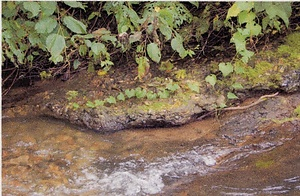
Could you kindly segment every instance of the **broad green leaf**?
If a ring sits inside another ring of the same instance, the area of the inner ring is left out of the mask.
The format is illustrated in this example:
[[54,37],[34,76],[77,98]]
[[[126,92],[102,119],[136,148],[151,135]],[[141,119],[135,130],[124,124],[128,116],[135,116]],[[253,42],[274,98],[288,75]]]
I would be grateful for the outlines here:
[[57,56],[52,56],[48,59],[51,61],[55,63],[56,65],[58,62],[62,62],[63,60],[63,56],[61,55],[55,55]]
[[86,27],[82,22],[77,20],[70,16],[65,16],[63,19],[64,24],[69,28],[72,32],[80,34],[84,34],[88,33],[86,31]]
[[64,37],[60,35],[56,34],[51,34],[47,37],[46,42],[46,46],[48,50],[51,54],[51,55],[55,57],[56,56],[60,55],[63,50],[66,46]]
[[232,87],[237,90],[243,89],[244,87],[243,88],[242,84],[235,82],[237,83],[232,84]]
[[157,63],[159,63],[159,62],[161,58],[161,52],[157,44],[155,43],[151,43],[147,45],[147,53],[152,60]]
[[104,34],[106,35],[103,35],[100,37],[101,41],[108,42],[110,41],[114,46],[116,46],[117,40],[118,39],[114,36],[108,34]]
[[75,109],[77,109],[81,106],[77,103],[72,103],[72,107]]
[[57,2],[53,1],[40,1],[41,8],[41,12],[42,16],[51,16],[55,11],[57,7],[55,6],[57,6]]
[[104,105],[105,101],[103,101],[98,99],[94,101],[95,105],[95,107],[102,106]]
[[231,63],[225,63],[227,64],[223,63],[220,63],[219,65],[219,69],[222,73],[224,77],[225,77],[231,73],[233,72],[233,67]]
[[133,89],[129,90],[131,89],[126,89],[125,91],[125,95],[129,98],[131,98],[135,96],[135,90]]
[[79,65],[81,64],[79,60],[77,59],[75,59],[73,63],[73,67],[75,70],[78,69]]
[[172,32],[171,28],[167,25],[163,24],[159,24],[159,29],[161,33],[165,36],[166,41],[170,40],[172,36]]
[[111,96],[107,98],[106,97],[105,101],[111,104],[116,104],[116,100],[115,97]]
[[239,9],[242,11],[246,10],[249,11],[253,8],[254,8],[254,2],[241,1],[237,1],[236,3]]
[[205,79],[205,81],[209,83],[210,85],[214,86],[216,83],[217,79],[215,74],[212,74],[208,75]]
[[168,8],[163,8],[165,9],[160,9],[159,12],[159,17],[160,19],[165,21],[167,24],[167,26],[172,27],[174,26],[174,18],[172,10],[171,10]]
[[234,33],[230,41],[230,42],[235,44],[236,50],[238,52],[242,51],[246,49],[246,40],[245,42],[246,37],[242,35],[239,31],[238,31]]
[[95,108],[96,107],[94,103],[91,101],[87,101],[86,106],[90,108]]
[[125,101],[125,97],[123,93],[122,92],[118,94],[117,99],[121,101]]
[[242,10],[242,12],[238,14],[238,21],[240,25],[246,23],[253,23],[254,20],[256,16],[257,15],[253,12],[249,12],[244,10],[243,12]]
[[180,88],[178,84],[174,84],[170,83],[166,85],[166,89],[172,91],[170,92],[174,92]]
[[135,89],[135,96],[139,99],[140,99],[145,97],[147,93],[145,89],[140,89],[142,88],[138,87]]
[[250,30],[251,37],[252,36],[259,36],[257,35],[261,34],[261,29],[262,29],[260,25],[259,24],[255,24],[254,22],[252,23],[248,23],[246,24],[246,28]]
[[153,100],[157,98],[157,94],[155,93],[152,92],[154,91],[149,91],[149,93],[148,91],[146,95],[148,100]]
[[88,53],[87,52],[88,49],[86,45],[80,45],[79,48],[79,54],[80,56],[84,56]]
[[158,94],[159,98],[164,99],[168,98],[170,96],[169,91],[168,91],[165,89],[164,89],[158,92]]
[[270,18],[271,19],[276,18],[274,17],[278,16],[284,21],[286,26],[290,25],[289,24],[289,18],[291,15],[292,11],[291,7],[291,3],[289,2],[265,2],[266,4],[266,12]]
[[238,98],[234,93],[230,92],[227,93],[227,98],[230,99],[238,99]]
[[250,58],[254,55],[254,52],[248,50],[244,50],[239,52],[242,56],[242,59],[241,60],[245,63],[247,63]]
[[188,85],[189,89],[197,93],[201,92],[200,91],[200,88],[198,82],[190,82],[186,85]]
[[182,58],[186,57],[187,54],[186,51],[183,46],[183,41],[182,37],[178,34],[177,33],[176,37],[171,40],[171,45],[172,49],[178,52],[180,57]]
[[106,47],[104,44],[100,43],[93,42],[91,46],[91,48],[92,52],[96,55],[105,54],[107,52]]
[[28,18],[30,18],[34,17],[38,15],[40,11],[40,7],[39,3],[35,2],[33,2],[27,1],[29,2],[25,2],[23,3],[24,9],[25,9],[30,12],[31,12],[32,15]]
[[241,11],[239,7],[238,8],[236,1],[229,9],[227,13],[226,20],[227,20],[231,17],[236,17]]
[[81,2],[75,1],[64,1],[65,4],[73,8],[80,8],[84,10],[85,10],[85,9]]
[[49,34],[50,33],[54,30],[57,25],[57,21],[54,19],[50,17],[46,17],[48,18],[43,18],[37,22],[35,26],[35,30],[39,33],[45,33]]

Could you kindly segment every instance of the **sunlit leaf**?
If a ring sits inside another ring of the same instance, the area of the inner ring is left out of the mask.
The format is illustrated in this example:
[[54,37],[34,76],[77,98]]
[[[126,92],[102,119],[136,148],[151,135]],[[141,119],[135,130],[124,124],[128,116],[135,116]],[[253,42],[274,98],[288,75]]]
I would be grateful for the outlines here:
[[69,28],[72,32],[80,34],[84,34],[88,33],[86,31],[86,25],[84,25],[81,21],[77,20],[70,16],[65,16],[63,19],[64,24]]
[[166,85],[166,89],[172,91],[170,92],[174,92],[180,88],[178,84],[175,83],[175,84],[170,83]]
[[106,97],[105,101],[111,104],[116,104],[116,100],[115,97],[111,96],[107,98]]
[[238,98],[234,93],[230,92],[227,93],[227,98],[230,99],[238,99]]
[[125,97],[123,93],[122,92],[118,94],[117,99],[121,101],[125,101]]
[[75,59],[73,63],[73,67],[75,70],[78,69],[79,65],[81,64],[79,60],[77,59]]
[[125,95],[129,98],[131,98],[135,96],[135,90],[133,89],[126,89],[125,91]]
[[180,57],[182,58],[186,57],[187,54],[186,51],[183,46],[183,41],[182,37],[178,34],[177,33],[176,37],[171,40],[171,45],[172,49],[178,52]]
[[242,84],[235,82],[237,83],[232,84],[232,87],[237,90],[243,89],[244,87],[243,88]]
[[158,92],[158,94],[159,98],[164,99],[168,98],[170,96],[169,91],[168,91],[165,89],[164,89]]
[[161,52],[157,44],[155,43],[151,43],[147,45],[147,53],[152,60],[157,63],[159,63],[159,62],[161,58]]
[[80,8],[84,10],[85,10],[85,9],[81,2],[75,1],[64,1],[65,4],[73,8]]
[[200,91],[200,87],[198,82],[190,82],[186,85],[188,85],[189,89],[197,93],[201,92]]
[[224,77],[225,77],[231,73],[233,72],[233,67],[231,63],[225,63],[227,64],[223,63],[220,63],[219,65],[219,69],[222,73]]
[[208,75],[205,79],[205,81],[209,83],[210,85],[214,86],[216,84],[217,80],[216,75],[215,74],[212,74]]
[[40,7],[39,3],[35,2],[28,1],[23,3],[24,9],[25,9],[30,12],[31,12],[32,16],[31,14],[30,18],[34,17],[38,15],[40,11]]
[[145,97],[147,93],[145,89],[140,89],[142,88],[138,87],[135,89],[135,96],[139,99],[140,99]]
[[39,33],[48,33],[48,34],[52,32],[55,28],[57,25],[57,21],[54,19],[50,17],[46,17],[48,18],[43,18],[37,22],[35,26],[35,30]]
[[46,40],[46,46],[48,50],[51,54],[52,56],[56,56],[60,55],[63,50],[66,46],[64,37],[58,34],[52,34],[48,36]]
[[95,108],[96,107],[94,103],[91,101],[87,101],[86,106],[90,108]]
[[95,105],[94,103],[95,107],[96,107],[105,105],[103,104],[106,102],[98,99],[94,101]]
[[93,42],[91,46],[91,48],[92,52],[96,55],[105,54],[107,50],[106,51],[106,46],[104,44],[100,43]]
[[57,8],[56,5],[57,7],[57,2],[53,1],[40,1],[41,8],[41,12],[42,16],[50,16],[54,13]]

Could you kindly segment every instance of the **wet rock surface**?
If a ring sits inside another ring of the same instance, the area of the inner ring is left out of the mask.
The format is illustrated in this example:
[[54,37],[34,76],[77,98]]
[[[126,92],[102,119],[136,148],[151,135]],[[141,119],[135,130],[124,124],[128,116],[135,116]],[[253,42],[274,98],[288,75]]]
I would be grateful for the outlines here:
[[[192,194],[201,195],[233,193],[240,194],[277,194],[281,193],[290,194],[299,194],[300,181],[299,176],[299,146],[300,122],[299,117],[294,111],[300,103],[300,92],[290,95],[281,95],[267,100],[248,109],[227,112],[222,114],[216,119],[207,119],[178,127],[171,128],[127,130],[110,134],[98,134],[61,121],[47,118],[9,118],[3,119],[2,142],[2,180],[3,195],[129,195],[177,195]],[[245,106],[257,98],[245,100]]]

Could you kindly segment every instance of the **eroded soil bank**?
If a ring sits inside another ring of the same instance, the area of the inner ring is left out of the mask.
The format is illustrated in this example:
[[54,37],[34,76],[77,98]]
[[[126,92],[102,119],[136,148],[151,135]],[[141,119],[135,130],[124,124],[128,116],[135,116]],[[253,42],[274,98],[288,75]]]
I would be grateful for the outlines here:
[[[144,78],[144,82],[136,79],[136,67],[128,65],[114,67],[107,75],[98,75],[94,73],[82,72],[69,81],[65,82],[54,80],[41,82],[30,89],[21,89],[10,93],[3,101],[4,109],[2,114],[6,117],[13,117],[30,115],[43,116],[50,116],[68,121],[75,124],[100,132],[112,132],[125,129],[182,125],[196,120],[204,114],[225,106],[229,107],[237,102],[229,99],[228,93],[234,92],[241,100],[256,95],[252,92],[266,93],[283,92],[291,93],[299,91],[300,85],[300,33],[293,33],[286,38],[283,44],[259,53],[246,64],[237,60],[233,65],[234,72],[224,77],[218,69],[219,62],[208,62],[196,63],[195,59],[183,62],[175,62],[175,68],[167,72],[158,70],[158,65],[151,66],[152,77]],[[205,81],[206,77],[211,74],[215,74],[218,79],[214,85]]]
[[[246,194],[250,195],[285,194],[296,195],[300,193],[299,155],[300,131],[300,124],[299,113],[296,109],[300,103],[300,92],[286,95],[281,94],[244,110],[237,110],[223,113],[216,118],[211,118],[178,127],[149,129],[133,129],[107,134],[99,134],[84,128],[80,128],[63,121],[59,121],[48,117],[22,118],[6,118],[2,120],[3,125],[2,136],[2,180],[3,195],[219,195]],[[256,101],[260,97],[255,97],[245,101],[242,105],[247,105]]]

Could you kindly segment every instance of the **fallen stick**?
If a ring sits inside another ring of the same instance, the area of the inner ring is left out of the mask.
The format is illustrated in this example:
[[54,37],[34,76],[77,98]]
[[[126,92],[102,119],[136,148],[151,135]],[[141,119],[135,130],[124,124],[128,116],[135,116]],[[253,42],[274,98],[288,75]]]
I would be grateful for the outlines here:
[[211,115],[213,113],[219,111],[225,111],[240,110],[244,110],[259,104],[260,103],[266,100],[266,99],[274,97],[278,95],[279,93],[280,92],[276,92],[276,93],[268,95],[264,95],[262,96],[256,101],[248,105],[244,106],[237,106],[225,108],[220,109],[216,109],[207,113],[208,114],[205,114],[197,118],[197,120],[201,120],[206,117]]
[[276,96],[280,93],[278,92],[276,92],[276,93],[268,95],[261,96],[258,100],[250,104],[245,106],[241,106],[231,107],[220,109],[221,110],[227,111],[230,110],[242,110],[247,109],[260,103],[264,101],[268,98],[271,98]]

